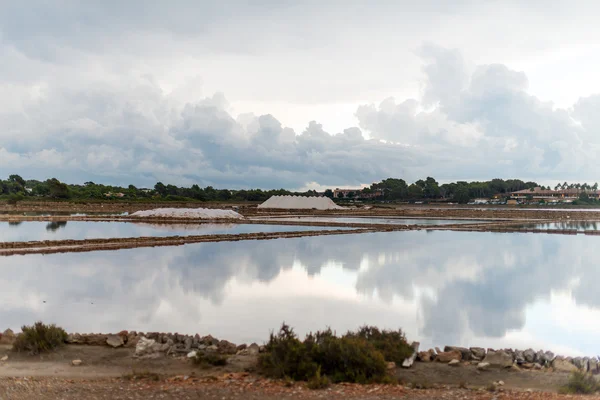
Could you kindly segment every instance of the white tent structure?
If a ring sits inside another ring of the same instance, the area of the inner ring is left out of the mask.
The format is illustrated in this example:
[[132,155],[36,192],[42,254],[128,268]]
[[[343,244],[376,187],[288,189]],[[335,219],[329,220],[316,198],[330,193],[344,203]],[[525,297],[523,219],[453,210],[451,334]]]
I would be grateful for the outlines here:
[[292,196],[273,196],[257,207],[261,209],[310,209],[325,210],[344,209],[343,207],[336,205],[329,197],[314,197]]

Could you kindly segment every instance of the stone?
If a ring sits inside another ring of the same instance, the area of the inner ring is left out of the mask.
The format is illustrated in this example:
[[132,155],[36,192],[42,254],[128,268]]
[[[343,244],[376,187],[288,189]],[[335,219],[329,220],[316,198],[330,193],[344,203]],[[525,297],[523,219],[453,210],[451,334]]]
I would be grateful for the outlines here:
[[215,345],[219,344],[219,340],[215,338],[210,335],[208,335],[204,337],[201,340],[202,343],[208,346]]
[[215,345],[209,345],[211,346],[207,346],[206,349],[207,351],[211,351],[214,352],[218,351],[218,347]]
[[547,351],[543,354],[545,354],[545,358],[546,362],[547,365],[551,363],[554,360],[555,356],[551,351]]
[[525,350],[523,353],[524,358],[527,363],[533,363],[535,360],[535,352],[532,348]]
[[69,344],[78,344],[83,343],[83,339],[81,335],[78,333],[74,333],[76,334],[68,334],[67,336],[66,343]]
[[472,358],[472,354],[470,349],[462,347],[449,346],[445,346],[444,351],[445,352],[447,352],[457,350],[461,352],[462,360],[467,361],[468,361]]
[[519,350],[516,350],[514,353],[514,362],[515,362],[519,365],[524,364],[526,361],[524,354],[524,352]]
[[505,381],[499,380],[497,383],[498,386],[504,386],[505,383],[503,382]]
[[83,344],[100,346],[104,346],[106,343],[107,336],[106,335],[98,334],[89,334],[85,335],[83,335],[82,334]]
[[546,363],[546,358],[545,353],[541,350],[537,352],[535,358],[535,362],[540,364],[541,365],[545,365]]
[[578,369],[583,370],[584,366],[583,359],[580,357],[576,357],[571,360],[571,363],[577,367]]
[[534,363],[533,366],[534,369],[537,370],[541,370],[545,367],[542,364],[538,363]]
[[519,366],[524,369],[532,369],[534,368],[534,364],[532,363],[528,363],[526,362],[519,365]]
[[417,357],[420,344],[419,342],[413,342],[411,345],[413,352],[411,356],[405,359],[402,363],[402,367],[405,368],[410,368],[413,364]]
[[260,348],[259,347],[256,343],[252,343],[251,345],[247,347],[248,354],[252,355],[256,355],[260,352]]
[[78,359],[74,360],[72,360],[71,364],[74,366],[80,366],[82,364],[82,360]]
[[2,334],[0,337],[0,344],[7,344],[12,345],[16,339],[16,335],[14,333],[11,329],[6,329]]
[[422,362],[429,362],[433,360],[434,356],[433,357],[430,351],[421,351],[423,352],[418,352],[417,359]]
[[490,363],[485,362],[481,362],[477,364],[477,369],[480,370],[485,370],[489,369],[490,365]]
[[456,359],[451,360],[448,364],[450,366],[458,366],[460,365],[460,361]]
[[513,366],[513,360],[512,356],[501,350],[497,351],[488,351],[485,358],[482,362],[489,363],[491,367],[498,367],[505,368]]
[[195,358],[197,356],[197,352],[196,351],[192,351],[187,354],[187,358]]
[[114,348],[122,347],[124,344],[123,336],[117,335],[108,335],[106,339],[106,344]]
[[3,362],[7,361],[9,357],[7,356],[9,355],[4,355],[1,359],[0,357],[0,361]]
[[396,363],[394,362],[387,362],[386,364],[386,368],[388,371],[393,370],[397,369],[396,368]]
[[217,348],[218,346],[218,351],[222,354],[235,354],[237,351],[237,346],[233,343],[229,342],[225,340],[222,340],[218,343]]
[[136,335],[135,333],[131,332],[128,335],[125,347],[130,348],[135,348],[138,342],[142,336],[140,335]]
[[157,340],[147,338],[145,337],[141,337],[138,342],[135,349],[135,356],[138,357],[146,356],[156,352],[156,345],[161,345],[155,341]]
[[458,360],[458,361],[462,360],[462,354],[461,352],[457,350],[452,350],[454,351],[444,352],[438,353],[436,357],[436,361],[444,363],[448,363],[453,360]]
[[592,373],[596,373],[598,369],[598,362],[596,359],[592,358],[589,360],[589,364],[588,371]]
[[238,345],[236,350],[239,351],[245,350],[248,346],[245,344],[241,344],[239,345]]
[[578,368],[568,360],[562,357],[558,356],[552,361],[552,367],[555,371],[564,372],[571,372],[578,371]]
[[484,358],[486,354],[486,350],[484,348],[478,347],[471,347],[470,350],[472,355],[477,358],[482,359]]
[[192,347],[193,341],[192,337],[187,337],[184,341],[184,349],[190,351]]

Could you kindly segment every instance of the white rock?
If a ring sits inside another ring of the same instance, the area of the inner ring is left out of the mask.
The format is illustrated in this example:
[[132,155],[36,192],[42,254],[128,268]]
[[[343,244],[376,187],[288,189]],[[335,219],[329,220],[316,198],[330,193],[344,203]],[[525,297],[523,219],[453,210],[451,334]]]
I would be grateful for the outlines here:
[[82,360],[78,359],[74,360],[72,360],[71,364],[74,366],[78,366],[82,364]]
[[460,361],[455,359],[453,360],[451,360],[448,364],[448,365],[453,366],[458,366],[460,365]]
[[192,351],[187,354],[187,358],[195,358],[197,354],[197,352],[196,351]]
[[124,342],[122,337],[118,335],[108,335],[106,340],[106,344],[114,348],[120,347],[124,345]]
[[500,380],[497,382],[498,386],[504,386],[505,383],[501,380]]
[[154,353],[156,351],[154,347],[157,344],[155,340],[146,338],[147,337],[141,337],[136,346],[135,352],[135,356],[142,356]]
[[8,355],[3,356],[1,359],[0,357],[0,361],[1,361],[3,362],[8,360]]
[[478,362],[477,369],[480,370],[485,370],[489,368],[490,367],[490,363],[484,362],[480,362],[479,364]]

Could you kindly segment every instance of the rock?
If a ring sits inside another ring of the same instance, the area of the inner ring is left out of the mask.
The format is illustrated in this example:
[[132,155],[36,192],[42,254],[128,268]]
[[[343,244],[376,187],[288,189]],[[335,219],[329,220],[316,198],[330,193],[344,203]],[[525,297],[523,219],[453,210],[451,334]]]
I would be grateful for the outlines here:
[[78,359],[74,360],[72,360],[71,364],[74,366],[78,366],[82,364],[82,360]]
[[485,362],[481,362],[477,364],[477,369],[480,370],[485,370],[489,369],[490,365],[489,363]]
[[410,345],[413,349],[413,354],[409,357],[404,360],[402,364],[403,369],[404,368],[410,368],[413,364],[416,359],[418,352],[420,344],[419,342],[414,342]]
[[595,374],[598,369],[598,362],[596,359],[592,358],[589,360],[589,364],[588,371]]
[[524,369],[532,369],[534,368],[534,364],[532,363],[528,363],[526,362],[519,365],[519,366]]
[[120,347],[124,345],[124,343],[123,336],[117,335],[108,335],[106,339],[106,344],[114,348]]
[[259,346],[259,353],[263,353],[266,352],[266,347],[264,345],[260,345],[262,346]]
[[544,365],[546,364],[546,358],[545,353],[541,350],[537,352],[535,358],[535,362],[538,363],[543,366]]
[[435,350],[437,354],[442,353],[442,352],[439,347],[435,347]]
[[193,340],[191,337],[187,337],[184,341],[184,349],[189,351],[192,348]]
[[578,370],[578,368],[565,358],[558,356],[552,361],[552,367],[555,371],[566,372],[573,372]]
[[396,368],[396,363],[394,362],[387,362],[386,365],[386,367],[388,371],[393,370],[397,369]]
[[237,351],[241,351],[246,349],[248,346],[245,344],[241,344],[237,346]]
[[505,381],[499,380],[497,383],[498,386],[504,386],[505,383],[503,382]]
[[532,363],[535,361],[535,357],[536,355],[534,350],[530,348],[530,349],[525,350],[523,353],[524,358],[527,363]]
[[106,343],[107,336],[106,335],[98,334],[89,334],[85,335],[82,335],[82,343],[84,344],[91,345],[104,346]]
[[576,357],[571,360],[571,363],[577,367],[578,369],[583,370],[584,366],[583,359],[580,357]]
[[9,357],[7,356],[9,355],[4,355],[1,359],[0,357],[0,361],[3,362],[7,361]]
[[545,367],[542,364],[538,363],[534,363],[533,366],[534,369],[537,370],[541,370]]
[[214,352],[218,351],[218,347],[215,345],[211,345],[206,347],[206,351],[209,351]]
[[555,356],[551,351],[547,351],[544,353],[545,355],[546,364],[548,365],[554,360]]
[[187,354],[187,358],[195,358],[197,356],[197,352],[196,351],[192,351]]
[[482,362],[489,363],[491,367],[498,367],[505,368],[513,366],[513,360],[512,356],[501,350],[496,352],[492,351],[488,351],[485,358]]
[[12,345],[16,339],[16,335],[14,333],[11,329],[6,329],[2,334],[0,337],[0,344],[5,344]]
[[458,360],[458,361],[462,360],[462,354],[461,352],[457,350],[452,350],[454,351],[444,352],[438,353],[436,357],[436,361],[444,363],[448,363],[453,360]]
[[525,358],[524,353],[523,351],[518,350],[514,352],[514,362],[515,362],[519,365],[520,365],[526,362]]
[[74,333],[76,334],[68,334],[67,336],[66,343],[69,344],[78,344],[83,343],[83,339],[81,335],[78,333]]
[[233,343],[229,342],[225,340],[221,340],[218,344],[218,351],[222,354],[236,354],[237,348],[237,346]]
[[583,370],[584,372],[588,372],[589,370],[590,362],[590,358],[588,357],[584,357],[583,360]]
[[472,358],[472,354],[470,349],[462,347],[449,346],[445,346],[444,351],[444,352],[448,352],[452,351],[457,350],[461,352],[462,360],[467,361],[468,361]]
[[137,344],[141,337],[143,337],[144,336],[134,334],[133,332],[130,332],[127,338],[127,340],[125,346],[125,347],[130,348],[135,348]]
[[249,355],[256,355],[260,352],[260,348],[259,347],[256,343],[253,343],[249,346],[248,346],[246,350],[247,350]]
[[431,353],[430,351],[421,351],[423,352],[418,352],[417,359],[422,362],[428,362],[432,361],[434,357]]
[[138,357],[146,356],[156,352],[156,345],[161,345],[153,339],[149,339],[145,337],[141,337],[138,342],[135,349],[135,356]]
[[448,364],[450,366],[458,366],[460,365],[460,361],[456,359],[451,360]]
[[201,343],[202,343],[208,346],[215,345],[219,344],[219,340],[215,338],[214,339],[211,335],[207,335],[209,336],[206,336],[201,339]]
[[482,359],[484,358],[486,354],[486,350],[484,348],[478,347],[471,347],[470,350],[472,355],[477,358]]

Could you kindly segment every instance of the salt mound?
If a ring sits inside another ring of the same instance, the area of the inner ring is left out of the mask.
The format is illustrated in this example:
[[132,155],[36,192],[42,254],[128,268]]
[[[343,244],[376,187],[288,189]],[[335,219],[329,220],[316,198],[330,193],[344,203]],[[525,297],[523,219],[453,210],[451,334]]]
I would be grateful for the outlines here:
[[131,214],[134,217],[148,217],[171,218],[202,219],[243,219],[244,217],[235,211],[229,210],[198,208],[158,208],[158,209],[138,211]]
[[343,207],[336,205],[329,197],[313,197],[291,196],[273,196],[258,206],[258,208],[273,209],[315,209],[320,210],[343,209]]

